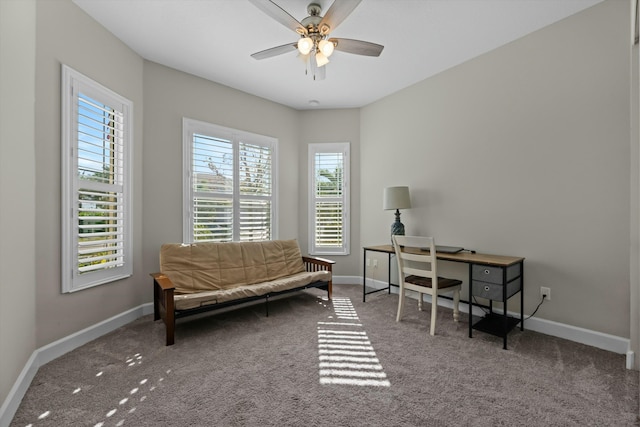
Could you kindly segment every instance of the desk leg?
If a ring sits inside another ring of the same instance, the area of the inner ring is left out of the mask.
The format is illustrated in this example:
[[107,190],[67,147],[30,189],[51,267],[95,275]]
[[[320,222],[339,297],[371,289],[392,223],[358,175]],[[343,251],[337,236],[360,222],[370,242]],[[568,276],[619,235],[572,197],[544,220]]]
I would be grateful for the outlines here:
[[363,261],[363,302],[366,302],[366,281],[367,277],[366,272],[366,262],[367,258],[366,256],[367,250],[365,247],[363,250],[363,256],[364,254]]
[[504,323],[503,328],[504,326],[503,335],[504,333],[503,340],[503,349],[507,351],[507,338],[509,326],[508,325],[509,323],[507,305],[507,284],[506,286],[507,280],[507,269],[503,267],[503,282],[504,284],[502,288],[503,290],[503,319]]
[[390,294],[391,284],[391,253],[389,253],[388,256],[388,282],[387,280],[388,286],[388,294]]
[[521,305],[521,320],[520,324],[521,328],[521,331],[524,331],[524,277],[524,269],[523,262],[521,262],[520,265],[520,273],[521,277],[520,278],[521,282],[520,297],[521,301],[520,307]]
[[366,295],[377,292],[387,290],[390,295],[391,283],[391,257],[396,254],[383,250],[379,251],[373,250],[373,252],[388,253],[388,265],[387,284],[387,288],[383,287],[379,288],[374,287],[371,291],[367,292],[366,288],[367,272],[367,248],[363,248],[363,274],[362,278],[363,296],[363,302],[366,302]]
[[507,305],[507,301],[505,298],[504,303],[504,314],[503,312],[504,320],[504,330],[503,345],[503,349],[507,351],[507,345],[508,325]]
[[468,304],[469,316],[468,314],[469,322],[468,320],[469,326],[469,338],[472,338],[473,314],[473,306],[472,283],[472,263],[469,263],[469,270],[468,293]]

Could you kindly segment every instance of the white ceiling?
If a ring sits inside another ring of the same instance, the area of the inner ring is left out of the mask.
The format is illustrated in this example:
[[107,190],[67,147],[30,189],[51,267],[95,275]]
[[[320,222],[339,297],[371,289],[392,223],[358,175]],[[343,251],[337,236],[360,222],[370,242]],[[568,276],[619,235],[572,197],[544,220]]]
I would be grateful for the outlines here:
[[[417,82],[491,50],[596,4],[603,0],[364,0],[338,28],[331,32],[331,36],[364,40],[386,46],[380,57],[367,57],[336,51],[327,66],[325,81],[315,81],[305,73],[305,65],[294,52],[258,61],[249,56],[255,52],[296,41],[299,36],[261,11],[247,0],[72,0],[81,8],[136,52],[144,58],[296,109],[361,107]],[[300,21],[307,16],[306,7],[312,0],[274,0],[283,9]],[[334,0],[313,0],[327,10]],[[310,100],[317,100],[320,105],[312,106]]]

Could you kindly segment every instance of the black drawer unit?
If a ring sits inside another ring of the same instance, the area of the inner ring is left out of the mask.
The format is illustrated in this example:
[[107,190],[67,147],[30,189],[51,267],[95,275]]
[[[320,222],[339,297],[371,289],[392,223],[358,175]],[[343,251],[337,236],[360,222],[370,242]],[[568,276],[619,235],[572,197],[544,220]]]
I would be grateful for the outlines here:
[[506,271],[506,281],[509,282],[521,275],[521,265],[517,264],[507,267],[485,266],[486,265],[471,264],[471,270],[472,280],[478,280],[484,282],[499,284],[504,284],[504,274]]
[[[503,297],[504,285],[500,284],[472,280],[473,294],[474,296],[483,298],[494,301],[502,301]],[[507,292],[506,298],[509,298],[521,290],[521,282],[520,277],[506,284]]]
[[[469,336],[471,338],[473,329],[503,337],[503,348],[507,350],[507,335],[519,322],[523,331],[523,262],[521,261],[508,266],[497,266],[474,263],[469,265],[469,305],[470,309]],[[507,315],[507,300],[519,292],[521,299],[520,319]],[[489,312],[482,317],[473,316],[473,307],[476,302],[474,297],[489,299]],[[493,312],[493,301],[503,302],[503,314],[498,314]]]

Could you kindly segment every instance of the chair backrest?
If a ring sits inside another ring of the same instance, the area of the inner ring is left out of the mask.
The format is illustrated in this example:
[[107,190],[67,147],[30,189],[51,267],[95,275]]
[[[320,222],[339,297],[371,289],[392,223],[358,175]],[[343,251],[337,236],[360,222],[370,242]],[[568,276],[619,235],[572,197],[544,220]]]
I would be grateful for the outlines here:
[[404,282],[404,278],[408,275],[414,275],[432,279],[432,288],[437,289],[437,268],[435,244],[433,237],[392,235],[398,266],[399,281]]

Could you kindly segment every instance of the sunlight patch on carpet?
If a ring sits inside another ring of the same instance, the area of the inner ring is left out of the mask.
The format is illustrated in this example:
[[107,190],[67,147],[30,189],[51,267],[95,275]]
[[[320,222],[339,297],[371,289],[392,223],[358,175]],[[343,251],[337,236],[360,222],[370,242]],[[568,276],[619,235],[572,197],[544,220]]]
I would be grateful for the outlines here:
[[[144,402],[147,398],[143,387],[149,382],[149,378],[144,378],[139,380],[137,385],[128,391],[128,396],[121,399],[118,403],[119,406],[129,406],[129,409],[124,408],[123,411],[127,410],[125,415],[123,412],[123,416],[134,413],[137,409],[134,402],[134,398],[137,398],[137,395],[142,394],[138,400],[140,402]],[[126,360],[127,367],[132,367],[141,364],[142,357],[137,353],[134,357]],[[110,418],[118,412],[118,408],[114,408],[105,415],[106,418]],[[114,426],[121,426],[125,424],[125,418],[121,418]],[[106,427],[105,422],[99,422],[92,427]],[[150,385],[148,389],[149,392],[153,391],[156,387],[156,385]],[[164,381],[164,376],[157,379],[157,385]],[[165,373],[170,374],[172,369],[168,369]]]
[[389,387],[390,383],[377,357],[374,349],[366,333],[362,328],[358,315],[349,298],[333,298],[333,305],[334,315],[328,317],[338,319],[334,321],[322,321],[318,323],[319,380],[320,384],[348,385],[382,387]]
[[318,322],[318,325],[330,325],[353,326],[362,326],[362,324],[358,323],[351,323],[333,322]]
[[[144,377],[135,384],[123,391],[123,396],[118,400],[116,405],[106,408],[102,416],[104,420],[94,424],[93,427],[106,427],[109,419],[109,425],[121,426],[125,424],[125,420],[126,414],[131,414],[136,411],[137,407],[135,402],[143,402],[147,400],[148,394],[161,385],[165,378],[161,372],[159,377],[152,385],[149,378]],[[142,364],[143,358],[139,352],[132,356],[126,357],[123,364],[116,369],[129,371],[133,374],[138,366]],[[97,385],[84,387],[88,389],[98,390],[103,380],[111,375],[110,370],[100,370],[95,374],[90,374],[100,379]],[[38,421],[47,418],[54,418],[56,413],[65,411],[64,407],[53,411],[48,410],[37,416]],[[78,386],[71,391],[71,395],[75,395],[74,399],[82,399],[84,389]],[[33,427],[39,423],[27,423],[25,427]],[[169,375],[173,370],[167,369],[164,374]],[[114,422],[113,418],[119,419],[116,423],[110,424]]]

